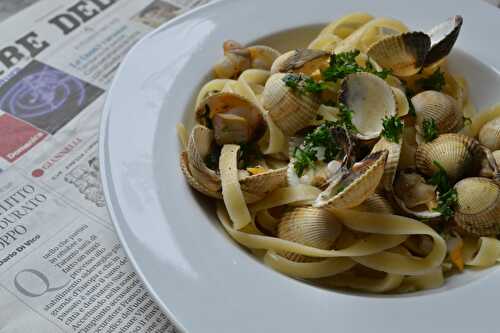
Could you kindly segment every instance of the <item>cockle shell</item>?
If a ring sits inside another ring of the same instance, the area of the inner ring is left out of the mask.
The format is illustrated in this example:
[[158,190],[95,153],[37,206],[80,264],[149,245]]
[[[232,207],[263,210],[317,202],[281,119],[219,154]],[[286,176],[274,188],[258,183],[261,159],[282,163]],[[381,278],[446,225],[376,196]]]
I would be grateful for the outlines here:
[[367,52],[368,56],[372,58],[385,69],[391,69],[395,75],[404,77],[413,75],[419,72],[425,62],[426,57],[430,48],[431,42],[431,38],[423,32],[409,32],[387,37],[372,45]]
[[[416,217],[429,219],[438,218],[441,214],[438,212],[432,210],[430,206],[436,205],[437,201],[436,186],[427,184],[424,178],[420,175],[416,173],[401,171],[397,177],[394,184],[394,189],[393,193],[395,201],[402,210],[408,214]],[[423,209],[418,209],[419,207]]]
[[493,151],[500,149],[500,116],[484,124],[480,131],[478,136],[479,142],[485,146]]
[[425,60],[425,66],[431,66],[447,56],[451,51],[458,37],[463,21],[463,17],[457,15],[450,18],[444,22],[436,26],[426,33],[430,36],[431,43],[429,52]]
[[478,142],[472,138],[459,134],[443,134],[433,141],[429,143],[420,145],[417,149],[416,156],[416,167],[421,173],[427,176],[431,176],[440,169],[436,166],[434,162],[438,163],[443,167],[447,174],[449,179],[453,183],[461,179],[467,174],[471,174],[474,170],[479,169],[480,160],[475,160],[474,157],[480,153]]
[[341,163],[337,161],[332,161],[327,164],[322,164],[318,165],[314,168],[309,168],[300,178],[297,174],[294,168],[294,161],[293,159],[289,164],[287,172],[287,180],[289,186],[297,186],[302,184],[314,186],[323,189],[327,187],[330,179],[341,167]]
[[374,193],[358,206],[352,209],[359,211],[375,213],[386,214],[394,214],[394,210],[390,202],[383,196],[379,194]]
[[392,89],[385,81],[373,74],[364,72],[362,73],[356,73],[348,75],[343,81],[339,95],[339,102],[345,104],[349,109],[353,111],[352,123],[356,127],[357,131],[356,135],[359,139],[366,140],[377,138],[380,134],[383,128],[382,118],[396,116],[396,103]]
[[397,116],[401,118],[405,116],[409,113],[410,107],[408,99],[404,91],[398,88],[392,87],[393,92],[396,103]]
[[251,141],[258,140],[259,136],[263,134],[264,121],[259,107],[240,95],[227,92],[223,92],[210,95],[203,100],[197,110],[196,115],[198,122],[206,126],[212,123],[214,130],[214,136],[217,143],[221,145],[226,144],[238,144],[247,143]]
[[308,49],[299,49],[294,51],[288,52],[278,58],[273,64],[270,72],[275,73],[280,72],[284,73],[289,72],[302,73],[311,76],[315,71],[327,68],[329,64],[330,53],[325,51]]
[[379,151],[388,150],[388,156],[385,164],[384,173],[382,178],[381,183],[386,191],[391,192],[393,187],[393,183],[397,172],[401,153],[402,142],[402,138],[400,138],[400,142],[396,143],[388,140],[382,137],[375,145],[372,150],[372,153]]
[[416,112],[416,128],[418,133],[422,135],[424,134],[423,125],[424,121],[432,119],[435,121],[439,135],[440,134],[455,132],[463,128],[464,122],[463,114],[457,102],[451,97],[438,91],[425,91],[414,96],[411,100]]
[[288,74],[278,73],[271,76],[266,83],[262,98],[264,108],[269,111],[269,115],[277,126],[278,126],[286,136],[291,136],[301,129],[307,127],[311,121],[315,119],[317,113],[319,108],[319,103],[309,95],[293,91],[291,88],[287,87],[283,79]]
[[[202,125],[196,125],[192,131],[188,142],[187,151],[181,154],[181,168],[188,182],[193,188],[206,195],[218,199],[222,198],[222,189],[220,176],[216,171],[207,167],[205,160],[213,148],[214,142],[213,131]],[[278,169],[271,169],[259,174],[241,177],[240,181],[241,187],[247,203],[252,203],[261,199],[268,193],[280,187],[286,186],[286,166]]]
[[193,129],[188,140],[187,153],[189,164],[189,169],[190,173],[197,181],[199,183],[212,192],[219,192],[221,189],[220,176],[213,170],[207,167],[205,161],[213,148],[213,144],[214,138],[212,130],[202,125],[196,125]]
[[456,189],[458,198],[454,219],[458,226],[467,232],[476,236],[493,236],[500,233],[500,190],[498,185],[492,180],[478,177],[464,179],[457,183],[454,188]]
[[[327,210],[309,207],[297,208],[284,214],[278,226],[278,238],[290,241],[315,248],[326,250],[332,249],[335,242],[342,230],[342,225],[332,213]],[[312,258],[293,253],[280,253],[285,257],[292,261],[301,262],[311,261]]]
[[359,205],[374,193],[384,173],[384,167],[388,154],[388,150],[374,152],[361,161],[355,164],[350,171],[341,177],[339,181],[333,183],[324,191],[319,195],[313,206],[320,208],[324,207],[329,208],[351,208]]
[[280,52],[268,46],[260,45],[254,45],[256,46],[251,46],[247,48],[250,54],[251,64],[251,68],[267,70],[271,69],[272,65],[275,61],[281,54]]
[[188,156],[187,152],[182,152],[180,158],[181,169],[189,185],[201,193],[207,196],[218,199],[222,199],[222,194],[220,189],[215,191],[206,187],[195,178],[192,174],[189,167]]

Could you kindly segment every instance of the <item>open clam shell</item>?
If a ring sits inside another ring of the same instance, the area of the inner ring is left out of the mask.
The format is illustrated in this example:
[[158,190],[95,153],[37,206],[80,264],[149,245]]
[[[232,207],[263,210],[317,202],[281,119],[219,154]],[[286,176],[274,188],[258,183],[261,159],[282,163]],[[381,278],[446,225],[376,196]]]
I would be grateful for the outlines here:
[[281,187],[285,187],[287,183],[287,167],[281,167],[283,168],[269,170],[263,173],[248,176],[240,179],[241,188],[244,193],[252,194],[258,197],[262,198],[269,193]]
[[394,186],[393,196],[395,201],[402,211],[412,216],[427,219],[432,219],[440,217],[441,213],[432,210],[430,206],[437,204],[437,195],[436,193],[437,187],[426,183],[425,179],[417,173],[401,171],[397,177]]
[[387,69],[391,69],[396,76],[411,76],[419,72],[423,66],[431,45],[431,39],[427,34],[420,32],[409,32],[387,37],[372,45],[367,52],[368,56],[372,58],[381,66]]
[[278,126],[286,136],[291,136],[301,129],[307,127],[311,121],[315,119],[317,113],[319,108],[319,103],[311,97],[305,94],[300,94],[287,87],[283,79],[288,74],[278,73],[271,76],[266,83],[262,97],[263,107],[269,111],[269,115],[277,126]]
[[212,126],[214,130],[214,136],[217,143],[221,145],[226,144],[241,144],[256,140],[262,135],[265,124],[259,107],[240,95],[227,92],[221,92],[206,97],[200,104],[196,112],[197,121],[206,126]]
[[381,182],[385,190],[391,192],[393,187],[393,183],[397,172],[402,148],[402,143],[395,143],[390,141],[385,138],[381,138],[375,145],[372,150],[372,154],[374,152],[388,150],[388,156],[385,164],[384,173]]
[[[181,169],[189,185],[201,193],[207,196],[217,199],[222,199],[221,186],[217,191],[212,188],[208,188],[203,184],[198,181],[192,174],[189,165],[187,152],[182,152],[180,158]],[[219,184],[220,186],[220,181]]]
[[[331,250],[335,242],[342,230],[342,225],[332,213],[324,209],[307,207],[297,208],[284,214],[278,226],[278,238],[295,242],[300,244],[325,250]],[[293,253],[279,253],[290,260],[298,262],[304,262],[311,261],[312,258]]]
[[433,64],[438,62],[450,53],[459,35],[463,22],[463,17],[457,15],[450,18],[444,22],[436,26],[426,33],[430,36],[431,42],[431,47],[425,61],[425,66],[432,66]]
[[462,180],[455,185],[458,197],[458,201],[456,206],[454,219],[459,227],[469,233],[478,236],[492,236],[500,233],[500,188],[494,181],[484,178],[475,177],[473,178],[467,178]]
[[361,161],[355,164],[349,172],[344,175],[335,183],[331,183],[329,187],[319,195],[314,204],[314,207],[323,208],[350,208],[358,206],[374,193],[384,173],[385,164],[388,154],[388,150],[372,153]]
[[366,140],[377,138],[383,130],[383,118],[396,115],[396,103],[392,88],[383,80],[375,75],[362,72],[364,73],[356,73],[348,75],[343,81],[339,95],[339,102],[344,104],[353,111],[352,123],[356,127],[357,131],[356,135],[359,139]]
[[259,69],[270,70],[273,64],[277,58],[281,56],[281,53],[275,49],[268,46],[262,45],[254,45],[256,46],[251,46],[247,48],[250,55],[251,63],[251,68]]
[[437,91],[424,91],[414,96],[411,101],[415,109],[416,115],[416,128],[419,134],[423,134],[423,124],[425,120],[433,119],[435,121],[439,135],[440,134],[455,132],[464,127],[464,121],[463,114],[459,105],[452,97]]
[[213,170],[207,167],[205,161],[213,147],[214,136],[212,130],[202,125],[197,125],[193,128],[188,141],[187,152],[187,156],[189,163],[189,169],[190,173],[197,181],[199,183],[212,192],[219,192],[221,189],[220,176]]
[[443,134],[433,141],[429,143],[420,145],[417,149],[416,156],[416,167],[423,175],[431,176],[439,170],[434,162],[439,163],[445,170],[451,182],[455,182],[461,179],[467,174],[473,174],[475,169],[479,169],[480,160],[475,158],[481,155],[480,147],[477,141],[469,137],[459,134]]
[[478,136],[479,142],[485,146],[493,151],[500,149],[500,116],[484,124],[480,131]]
[[375,213],[386,214],[395,214],[394,210],[390,202],[383,196],[379,194],[374,193],[358,206],[352,209],[359,211]]
[[284,73],[288,72],[303,73],[310,76],[311,75],[318,70],[328,67],[329,57],[330,59],[330,53],[325,51],[309,49],[300,49],[288,52],[279,57],[273,64],[271,70],[272,73],[276,73],[280,72]]

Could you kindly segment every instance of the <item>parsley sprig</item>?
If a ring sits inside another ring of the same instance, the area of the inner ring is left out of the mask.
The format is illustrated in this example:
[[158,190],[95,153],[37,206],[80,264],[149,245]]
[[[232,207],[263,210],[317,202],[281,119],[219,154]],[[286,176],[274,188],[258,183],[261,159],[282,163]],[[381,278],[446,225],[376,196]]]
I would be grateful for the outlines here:
[[353,132],[358,132],[358,130],[354,124],[352,122],[354,111],[348,108],[345,104],[339,102],[338,107],[339,108],[338,121],[334,124],[341,127],[345,127],[348,131]]
[[438,171],[430,178],[429,183],[437,186],[439,194],[438,199],[438,207],[433,210],[439,212],[446,219],[450,219],[453,215],[455,206],[457,205],[458,197],[457,191],[451,186],[448,176],[445,169],[436,161],[433,161],[434,165],[438,168]]
[[422,124],[423,134],[424,139],[426,142],[430,142],[437,138],[439,135],[437,126],[435,120],[431,118],[429,118],[424,120]]
[[[312,168],[315,166],[315,162],[321,157],[321,160],[327,163],[337,158],[340,152],[340,149],[332,133],[331,128],[336,125],[332,122],[326,122],[319,126],[313,131],[305,136],[303,144],[295,149],[294,154],[294,170],[299,177],[303,175],[304,171],[308,168]],[[318,153],[320,149],[324,149],[324,154],[320,157]]]
[[443,87],[446,85],[446,81],[443,72],[441,72],[440,68],[437,68],[429,77],[418,80],[417,83],[423,90],[429,90],[442,91]]
[[318,94],[322,92],[328,88],[328,84],[322,81],[318,82],[311,78],[303,74],[289,73],[282,79],[286,86],[302,94]]
[[383,136],[388,140],[395,143],[399,143],[401,137],[403,132],[404,126],[404,124],[400,118],[396,116],[391,116],[393,117],[385,117],[383,120],[383,125],[382,136]]
[[329,67],[322,72],[322,76],[325,81],[329,81],[336,82],[346,77],[347,75],[360,72],[368,72],[376,75],[384,79],[392,72],[388,70],[377,71],[369,61],[365,67],[360,66],[356,61],[356,57],[359,56],[360,52],[359,50],[352,50],[354,51],[344,52],[340,53],[331,55]]

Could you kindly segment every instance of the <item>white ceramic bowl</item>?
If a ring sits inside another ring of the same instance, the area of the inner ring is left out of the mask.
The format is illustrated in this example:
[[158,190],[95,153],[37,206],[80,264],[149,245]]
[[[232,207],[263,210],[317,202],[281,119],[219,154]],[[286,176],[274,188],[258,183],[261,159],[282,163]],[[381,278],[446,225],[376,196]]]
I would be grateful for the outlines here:
[[353,11],[365,11],[377,16],[396,17],[412,27],[426,29],[454,14],[463,14],[465,21],[457,46],[450,58],[450,64],[453,70],[464,75],[469,82],[472,100],[480,108],[499,102],[500,77],[495,68],[500,68],[498,33],[500,29],[500,11],[478,1],[408,1],[330,1],[314,0],[300,1],[238,0],[217,2],[176,19],[144,38],[131,52],[121,66],[109,95],[103,117],[100,142],[100,157],[103,183],[110,213],[126,252],[152,295],[181,329],[190,333],[311,332],[444,332],[497,331],[497,300],[500,293],[500,274],[495,268],[482,272],[470,272],[449,280],[443,288],[423,293],[398,296],[369,296],[321,289],[279,274],[261,264],[226,236],[214,216],[214,207],[187,186],[179,167],[178,154],[180,150],[174,124],[181,122],[193,124],[192,106],[194,97],[202,84],[207,80],[211,66],[221,55],[221,42],[228,38],[247,43],[281,32],[265,40],[278,48],[287,49],[304,45],[323,24]]

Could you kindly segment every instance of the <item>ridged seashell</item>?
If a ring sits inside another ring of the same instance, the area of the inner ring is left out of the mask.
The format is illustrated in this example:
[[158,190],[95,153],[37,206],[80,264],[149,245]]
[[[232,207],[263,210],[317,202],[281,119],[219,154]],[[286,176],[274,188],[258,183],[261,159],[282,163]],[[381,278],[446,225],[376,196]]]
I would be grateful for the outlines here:
[[485,154],[481,162],[481,169],[478,175],[481,177],[497,179],[500,178],[499,172],[500,166],[500,150],[497,150],[492,153],[487,147],[483,148]]
[[425,66],[430,66],[435,63],[436,63],[448,55],[451,51],[458,37],[464,19],[458,15],[453,17],[452,17],[428,31],[427,33],[430,37],[431,41],[431,48],[425,60]]
[[397,177],[394,184],[393,196],[396,202],[401,209],[408,214],[416,217],[429,219],[438,218],[441,214],[431,209],[437,202],[437,198],[436,191],[437,187],[426,183],[425,179],[420,174],[409,172],[401,172]]
[[282,167],[282,168],[270,170],[263,173],[247,176],[240,179],[241,188],[244,193],[253,194],[257,196],[263,197],[267,194],[281,187],[285,187],[287,183],[287,167]]
[[443,134],[433,141],[429,143],[420,145],[417,149],[416,156],[416,167],[423,175],[431,176],[439,170],[434,162],[439,163],[445,170],[451,182],[455,182],[463,178],[466,174],[470,174],[477,168],[480,161],[475,161],[474,158],[479,152],[479,145],[475,139],[459,134]]
[[380,65],[384,68],[392,70],[395,75],[404,77],[413,75],[419,72],[425,62],[426,57],[430,48],[431,40],[429,36],[421,32],[409,32],[398,35],[387,37],[372,45],[367,52],[368,56],[374,59]]
[[388,150],[375,152],[369,155],[364,159],[353,166],[349,173],[345,174],[338,182],[332,184],[324,191],[319,195],[314,204],[314,206],[319,208],[323,207],[332,208],[351,208],[359,205],[374,193],[384,173],[385,164],[388,154]]
[[485,146],[493,151],[500,149],[500,116],[484,124],[480,131],[478,136],[479,142]]
[[307,127],[311,121],[315,119],[319,107],[319,103],[309,96],[305,94],[296,93],[286,85],[283,79],[287,74],[282,73],[278,73],[271,76],[266,83],[262,98],[264,108],[269,111],[269,115],[286,136],[291,136],[301,129]]
[[[324,209],[308,207],[297,208],[284,214],[278,226],[278,238],[290,241],[315,248],[326,250],[332,249],[335,242],[342,230],[342,225],[332,213]],[[312,261],[312,258],[293,253],[280,253],[291,261],[302,262]]]
[[188,156],[187,152],[182,152],[180,158],[181,169],[189,185],[201,193],[207,196],[218,199],[222,199],[222,194],[221,189],[215,191],[206,187],[195,178],[192,174],[189,167]]
[[500,190],[497,184],[489,179],[476,177],[474,178],[467,178],[462,180],[455,185],[458,197],[458,201],[456,206],[454,219],[459,227],[469,233],[478,236],[492,236],[500,233]]
[[196,112],[197,121],[206,126],[211,123],[214,129],[214,136],[217,143],[221,145],[226,144],[241,144],[256,140],[263,134],[264,121],[259,107],[240,95],[227,92],[221,92],[206,97],[200,104]]
[[302,73],[308,75],[312,75],[315,71],[327,68],[329,64],[330,53],[325,51],[308,49],[299,49],[294,51],[288,52],[278,58],[273,64],[271,70],[272,73],[282,72],[283,73],[289,72]]
[[374,193],[358,206],[352,209],[359,211],[375,213],[394,214],[394,210],[390,202],[383,196],[379,194]]
[[435,91],[425,91],[414,96],[411,100],[416,112],[416,128],[419,134],[423,134],[423,126],[424,120],[434,119],[439,133],[440,134],[455,132],[463,128],[464,122],[463,114],[457,102],[451,97],[445,94]]
[[251,68],[259,69],[270,70],[272,65],[275,61],[281,54],[280,52],[268,46],[260,45],[254,45],[256,46],[251,46],[247,48],[250,54],[251,64]]
[[401,153],[402,143],[395,143],[388,140],[382,137],[375,145],[372,150],[372,153],[379,151],[388,150],[388,156],[385,164],[384,173],[381,182],[385,190],[391,192],[393,187],[393,183],[397,172]]
[[196,125],[193,129],[188,140],[187,153],[189,164],[189,169],[191,174],[198,182],[211,191],[216,192],[221,190],[220,176],[213,170],[207,167],[205,161],[208,155],[210,154],[214,140],[213,131],[202,125]]
[[396,103],[397,116],[401,118],[405,116],[409,113],[410,107],[408,99],[404,91],[398,88],[396,88],[392,87],[393,92]]
[[377,138],[380,134],[383,128],[383,118],[396,115],[396,104],[392,88],[382,79],[370,73],[355,73],[349,75],[343,80],[339,97],[339,102],[344,104],[353,111],[352,123],[355,125],[358,131],[356,135],[359,139],[366,140]]

